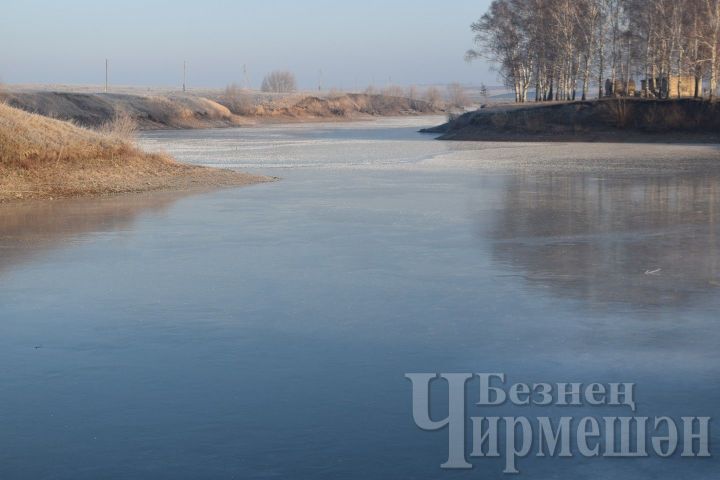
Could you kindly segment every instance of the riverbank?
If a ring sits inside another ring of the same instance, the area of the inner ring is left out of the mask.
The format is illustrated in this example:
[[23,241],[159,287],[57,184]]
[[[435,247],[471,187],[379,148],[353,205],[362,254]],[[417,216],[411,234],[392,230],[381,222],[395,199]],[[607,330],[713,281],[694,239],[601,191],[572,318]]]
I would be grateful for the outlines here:
[[98,132],[0,104],[0,203],[28,199],[46,199],[166,190],[202,189],[253,184],[273,180],[268,177],[257,176],[226,170],[194,166],[178,163],[165,154],[143,152],[117,131]]
[[9,105],[26,111],[61,120],[71,121],[85,127],[96,128],[107,123],[120,114],[130,117],[141,130],[219,128],[249,126],[261,124],[364,119],[375,117],[431,114],[445,111],[424,101],[379,94],[329,94],[325,96],[302,94],[274,95],[235,89],[225,91],[205,92],[201,95],[193,93],[85,93],[62,91],[10,90],[4,94],[4,101]]
[[530,141],[553,142],[558,141],[605,142],[698,143],[717,143],[720,139],[720,104],[694,99],[668,100],[625,99],[620,98],[588,101],[494,105],[461,115],[440,126],[424,130],[425,133],[441,133],[440,140],[479,141]]

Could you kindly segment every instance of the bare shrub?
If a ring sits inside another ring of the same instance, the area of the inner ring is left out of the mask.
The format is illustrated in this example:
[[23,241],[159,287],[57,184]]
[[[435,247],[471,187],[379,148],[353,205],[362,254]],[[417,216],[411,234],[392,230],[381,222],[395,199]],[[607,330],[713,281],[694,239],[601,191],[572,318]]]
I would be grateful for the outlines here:
[[407,88],[405,95],[409,100],[411,108],[416,111],[423,112],[429,112],[435,109],[426,102],[421,100],[417,87],[413,85]]
[[262,92],[281,93],[291,93],[297,90],[295,75],[288,71],[273,71],[264,77],[261,88]]
[[628,124],[632,116],[627,100],[623,97],[617,97],[607,102],[610,114],[617,128],[625,128]]
[[220,100],[220,103],[229,109],[233,114],[240,115],[251,115],[255,113],[256,108],[254,100],[250,93],[236,84],[232,84],[227,86]]
[[407,98],[411,100],[412,101],[414,101],[418,99],[418,94],[417,87],[413,85],[409,87],[408,87],[405,94]]
[[383,90],[382,94],[387,97],[404,97],[404,91],[401,87],[394,85],[389,85]]
[[470,100],[464,88],[458,83],[453,83],[447,86],[447,94],[448,104],[453,108],[459,109],[463,109],[470,104]]
[[384,88],[380,95],[373,96],[371,100],[374,110],[381,114],[386,114],[390,112],[395,112],[404,108],[399,100],[403,98],[404,92],[401,87],[391,85]]
[[117,111],[112,120],[102,125],[100,129],[101,132],[115,139],[122,141],[131,142],[135,140],[138,128],[138,125],[134,118],[125,112]]
[[344,93],[340,92],[335,97],[331,98],[328,102],[328,107],[331,113],[334,115],[343,117],[348,116],[353,112],[356,106]]
[[438,109],[442,107],[442,96],[439,90],[435,87],[429,87],[425,93],[425,100],[429,105],[431,109]]

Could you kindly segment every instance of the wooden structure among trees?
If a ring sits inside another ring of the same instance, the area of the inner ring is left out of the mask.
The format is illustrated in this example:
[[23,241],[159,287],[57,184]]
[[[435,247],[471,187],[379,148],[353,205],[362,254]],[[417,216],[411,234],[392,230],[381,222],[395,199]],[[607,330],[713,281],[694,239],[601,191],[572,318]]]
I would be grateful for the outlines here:
[[702,96],[702,79],[687,75],[680,76],[672,75],[667,78],[658,78],[646,80],[642,80],[642,85],[641,92],[643,96],[658,98],[684,98],[698,96]]

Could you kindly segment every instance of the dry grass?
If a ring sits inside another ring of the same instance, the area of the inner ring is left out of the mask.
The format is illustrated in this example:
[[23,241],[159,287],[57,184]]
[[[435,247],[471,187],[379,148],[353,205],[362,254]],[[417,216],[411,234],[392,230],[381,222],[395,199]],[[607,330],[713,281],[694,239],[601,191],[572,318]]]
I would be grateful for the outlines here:
[[100,158],[111,158],[125,156],[136,152],[132,146],[113,137],[81,128],[65,122],[57,121],[38,115],[27,113],[5,105],[0,105],[0,164],[7,166],[13,165],[28,169],[52,163],[79,162]]
[[124,112],[116,112],[116,113],[113,119],[102,126],[99,130],[108,137],[127,142],[134,142],[139,128],[137,122],[128,114]]
[[217,185],[251,183],[263,179],[228,171],[211,169],[178,164],[166,155],[145,153],[126,140],[131,128],[128,120],[120,118],[103,132],[93,131],[68,123],[29,113],[0,104],[0,201],[24,198],[48,198],[155,190],[205,185]]

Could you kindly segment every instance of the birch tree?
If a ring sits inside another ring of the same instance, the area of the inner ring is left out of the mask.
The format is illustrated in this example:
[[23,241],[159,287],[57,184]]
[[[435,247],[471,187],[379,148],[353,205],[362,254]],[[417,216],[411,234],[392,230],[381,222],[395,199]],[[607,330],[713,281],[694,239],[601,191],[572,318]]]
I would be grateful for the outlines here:
[[[587,99],[594,80],[597,84],[598,97],[603,95],[603,86],[607,82],[611,94],[628,93],[633,82],[645,76],[644,90],[637,92],[645,96],[681,94],[680,82],[690,77],[695,84],[690,86],[695,96],[703,96],[703,82],[708,84],[711,100],[716,94],[720,69],[717,52],[720,45],[720,0],[567,0],[494,0],[484,15],[472,25],[476,48],[467,52],[466,59],[484,58],[492,61],[506,86],[514,90],[516,101],[526,102],[530,87],[535,88],[535,101],[576,99],[578,83],[582,84],[581,99]],[[676,79],[677,92],[669,92],[670,78]]]

